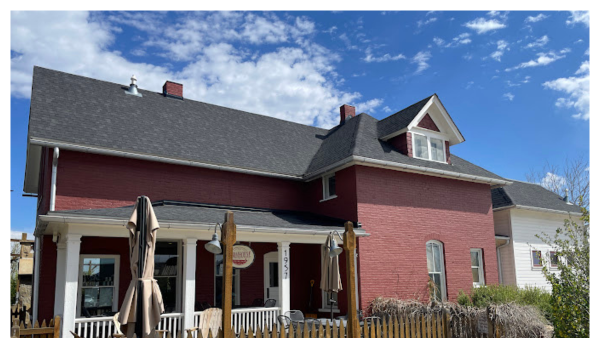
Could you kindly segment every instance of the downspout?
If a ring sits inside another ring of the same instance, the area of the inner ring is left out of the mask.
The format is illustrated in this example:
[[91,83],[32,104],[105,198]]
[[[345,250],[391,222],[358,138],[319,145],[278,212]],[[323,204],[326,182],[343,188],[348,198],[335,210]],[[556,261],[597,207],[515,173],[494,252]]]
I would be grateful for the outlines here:
[[56,187],[56,181],[57,169],[59,154],[59,148],[55,146],[53,153],[52,171],[51,182],[51,187],[50,204],[49,211],[54,211],[55,209]]
[[497,262],[498,266],[499,280],[500,284],[503,284],[502,268],[501,263],[501,258],[500,249],[510,244],[510,236],[506,241],[506,243],[502,245],[497,247]]

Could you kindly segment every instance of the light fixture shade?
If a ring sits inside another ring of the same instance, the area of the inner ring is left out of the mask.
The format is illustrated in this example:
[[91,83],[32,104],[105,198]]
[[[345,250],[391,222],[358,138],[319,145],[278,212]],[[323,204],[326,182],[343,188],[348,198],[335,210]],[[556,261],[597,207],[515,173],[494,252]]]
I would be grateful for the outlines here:
[[338,246],[335,239],[333,237],[330,242],[330,247],[329,256],[332,257],[338,256],[343,250],[342,248]]
[[218,234],[214,233],[211,241],[205,244],[205,249],[210,252],[214,254],[221,254],[222,252],[221,246],[218,238]]

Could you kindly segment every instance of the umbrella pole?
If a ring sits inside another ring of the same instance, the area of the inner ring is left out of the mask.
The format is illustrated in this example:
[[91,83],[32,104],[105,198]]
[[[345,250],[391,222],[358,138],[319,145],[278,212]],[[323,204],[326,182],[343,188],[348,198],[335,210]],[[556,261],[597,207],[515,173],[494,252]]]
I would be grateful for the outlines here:
[[143,293],[143,285],[141,280],[143,277],[143,269],[145,261],[146,245],[146,216],[147,200],[145,196],[140,196],[138,199],[137,214],[137,224],[136,231],[139,231],[138,238],[138,285],[136,305],[136,311],[135,332],[137,337],[140,338],[144,337],[143,332],[143,313],[142,309],[143,305],[143,301],[142,297]]

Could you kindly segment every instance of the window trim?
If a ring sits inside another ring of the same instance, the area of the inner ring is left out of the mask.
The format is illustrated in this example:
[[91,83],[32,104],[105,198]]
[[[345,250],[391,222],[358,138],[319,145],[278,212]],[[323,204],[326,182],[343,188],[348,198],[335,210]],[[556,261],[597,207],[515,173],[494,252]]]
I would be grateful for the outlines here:
[[[537,250],[533,249],[531,250],[530,251],[531,261],[531,265],[533,269],[542,269],[543,265],[541,261],[542,250]],[[539,266],[538,264],[537,266],[534,262],[534,252],[539,252],[540,262]]]
[[81,313],[81,301],[83,285],[83,273],[82,275],[83,262],[85,258],[114,258],[115,262],[114,267],[115,271],[114,275],[113,298],[112,311],[118,311],[119,295],[120,255],[102,254],[80,254],[78,275],[78,279],[76,313],[76,318],[82,318]]
[[[558,257],[555,250],[550,250],[549,253],[549,257],[550,269],[558,269]],[[557,264],[552,264],[552,254],[554,254],[556,256]]]
[[480,287],[485,286],[485,281],[483,259],[483,250],[480,248],[472,248],[471,250],[470,248],[470,253],[475,252],[479,253],[478,254],[479,266],[475,266],[471,265],[471,269],[476,268],[478,268],[479,278],[480,282],[476,283],[477,282],[473,282],[473,286],[476,287]]
[[[330,305],[327,304],[327,301],[326,292],[320,289],[321,293],[321,308],[318,309],[319,312],[330,312],[331,310]],[[320,271],[323,271],[323,265],[322,267],[324,250],[325,245],[320,245],[321,251],[321,258]],[[338,307],[339,301],[339,297],[338,299],[338,303],[334,304],[333,307],[333,313],[340,313],[340,309]]]
[[[447,165],[446,142],[448,140],[445,136],[436,132],[436,133],[427,132],[419,130],[420,131],[411,131],[412,135],[411,134],[411,138],[413,153],[413,157],[417,159],[425,160],[440,163],[446,163]],[[414,135],[418,135],[426,138],[427,140],[428,154],[428,158],[424,158],[418,157],[416,155],[415,139]],[[442,145],[443,161],[433,160],[431,152],[432,151],[431,142],[431,138],[437,139],[442,141]]]
[[[331,195],[329,195],[329,185],[328,181],[330,177],[335,177],[335,172],[328,174],[322,176],[322,193],[323,198],[319,201],[322,202],[333,199],[337,197],[337,194]],[[336,191],[337,189],[337,178],[336,180]]]
[[[447,301],[446,286],[445,263],[444,244],[441,242],[437,240],[430,240],[426,242],[426,248],[428,244],[435,244],[440,246],[440,251],[441,255],[440,259],[441,265],[441,270],[440,274],[441,278],[440,280],[441,286],[442,301]],[[426,265],[428,278],[429,278],[429,270]],[[427,250],[425,250],[426,258],[426,262],[427,260]],[[433,255],[433,250],[432,253]]]

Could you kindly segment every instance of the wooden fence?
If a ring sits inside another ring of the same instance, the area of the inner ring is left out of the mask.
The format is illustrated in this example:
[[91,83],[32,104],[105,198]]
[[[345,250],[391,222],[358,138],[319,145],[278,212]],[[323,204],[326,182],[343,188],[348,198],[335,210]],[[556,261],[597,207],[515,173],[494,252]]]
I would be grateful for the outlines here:
[[[501,328],[490,320],[489,316],[478,321],[468,317],[455,317],[451,319],[448,313],[436,313],[429,315],[407,316],[368,320],[360,323],[359,338],[501,338]],[[305,323],[285,328],[274,326],[271,331],[265,326],[263,330],[259,330],[254,333],[252,329],[240,330],[239,338],[345,338],[349,336],[349,332],[344,326],[344,321],[336,321],[332,324],[328,321],[323,325],[318,322]],[[224,333],[220,330],[215,336],[211,330],[207,337],[203,337],[202,332],[196,332],[197,336],[188,330],[186,338],[222,338]],[[486,325],[481,325],[482,320]]]
[[38,320],[32,325],[31,321],[20,321],[16,319],[13,321],[11,329],[11,338],[29,337],[32,338],[60,338],[60,317],[56,316],[53,320],[52,318],[48,324],[44,320],[40,326]]

